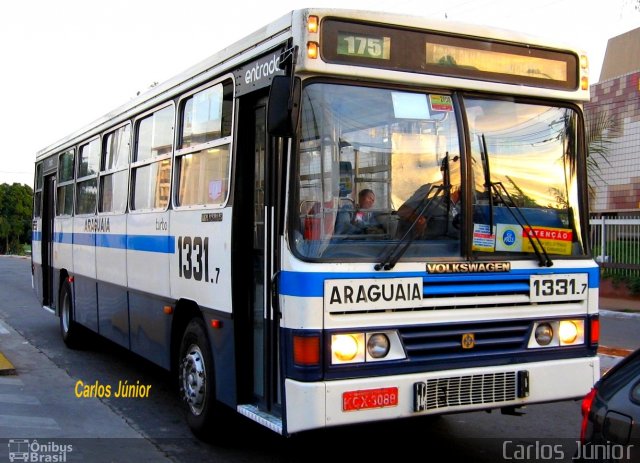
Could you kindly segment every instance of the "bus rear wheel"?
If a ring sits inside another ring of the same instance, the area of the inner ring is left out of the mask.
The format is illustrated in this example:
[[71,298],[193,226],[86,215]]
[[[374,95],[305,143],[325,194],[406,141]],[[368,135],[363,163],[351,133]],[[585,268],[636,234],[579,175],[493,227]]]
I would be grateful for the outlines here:
[[81,326],[74,321],[74,315],[72,294],[69,282],[65,280],[61,287],[59,295],[60,323],[60,329],[63,340],[67,347],[74,349],[82,348],[82,335]]
[[183,335],[180,347],[178,370],[180,395],[186,406],[187,420],[189,427],[196,436],[204,440],[208,440],[212,437],[209,433],[215,430],[215,424],[220,421],[220,406],[215,397],[215,386],[213,362],[205,326],[201,319],[196,318],[190,321]]

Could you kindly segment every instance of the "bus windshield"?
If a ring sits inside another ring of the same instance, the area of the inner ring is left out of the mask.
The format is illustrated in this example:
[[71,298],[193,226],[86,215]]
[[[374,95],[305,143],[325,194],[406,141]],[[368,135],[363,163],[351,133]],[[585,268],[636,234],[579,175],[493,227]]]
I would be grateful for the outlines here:
[[[462,134],[453,95],[322,83],[314,83],[305,87],[302,94],[302,120],[294,188],[295,206],[292,237],[295,251],[304,259],[342,259],[374,261],[391,252],[405,259],[462,258],[461,237],[466,236],[476,256],[508,253],[509,257],[533,258],[539,253],[573,255],[582,253],[577,230],[577,190],[575,171],[577,116],[572,109],[520,103],[509,100],[465,99],[465,116],[469,120],[471,146],[467,155],[460,150]],[[471,200],[473,223],[463,224],[465,196]],[[466,187],[462,184],[461,167],[471,162],[471,174]]]

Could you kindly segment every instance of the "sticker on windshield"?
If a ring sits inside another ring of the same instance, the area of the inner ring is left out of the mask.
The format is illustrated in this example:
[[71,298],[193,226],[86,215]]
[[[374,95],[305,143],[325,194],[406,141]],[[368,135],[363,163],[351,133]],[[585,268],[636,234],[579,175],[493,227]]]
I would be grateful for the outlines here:
[[494,252],[495,248],[495,225],[493,228],[493,234],[489,224],[481,224],[475,223],[473,233],[473,242],[472,246],[474,251],[487,252]]
[[[573,237],[571,229],[566,229],[546,227],[532,227],[530,232],[534,241],[536,236],[548,254],[571,255]],[[523,240],[523,251],[528,252],[533,252],[533,249],[528,239]]]
[[431,117],[427,103],[426,95],[422,94],[401,92],[391,92],[395,118],[400,119],[430,119]]
[[523,230],[521,226],[509,224],[496,224],[496,251],[517,252],[523,252]]
[[430,107],[432,111],[449,112],[453,112],[453,105],[451,96],[445,95],[429,95]]
[[571,255],[573,235],[571,229],[566,229],[536,226],[524,229],[521,226],[512,224],[496,224],[496,250],[510,252],[535,252],[534,248],[531,242],[533,240],[537,247],[539,242],[547,253],[552,254],[567,255]]

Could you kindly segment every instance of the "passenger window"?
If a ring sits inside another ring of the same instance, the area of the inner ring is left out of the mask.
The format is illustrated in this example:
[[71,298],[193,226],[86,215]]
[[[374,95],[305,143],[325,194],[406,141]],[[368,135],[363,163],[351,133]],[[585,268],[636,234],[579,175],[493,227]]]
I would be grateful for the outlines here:
[[78,162],[78,176],[76,194],[76,214],[94,214],[96,210],[97,200],[97,175],[99,167],[100,153],[100,143],[98,138],[80,147]]
[[231,80],[202,90],[183,101],[181,108],[181,148],[177,155],[178,185],[176,202],[179,206],[208,205],[219,205],[224,203],[229,192],[230,146],[233,94],[233,88]]
[[137,125],[134,158],[132,166],[132,210],[165,209],[169,202],[170,188],[171,157],[173,144],[174,116],[175,112],[173,106],[168,106],[153,113],[138,121]]
[[124,213],[126,208],[128,193],[128,170],[130,147],[130,125],[126,125],[108,134],[104,139],[102,166],[100,180],[100,197],[99,212],[105,212]]
[[33,203],[33,217],[38,219],[41,215],[41,204],[42,198],[43,180],[43,176],[42,163],[36,165],[35,180],[34,205]]
[[57,189],[56,214],[58,216],[71,216],[73,212],[74,182],[74,158],[75,151],[72,149],[60,154],[58,160]]

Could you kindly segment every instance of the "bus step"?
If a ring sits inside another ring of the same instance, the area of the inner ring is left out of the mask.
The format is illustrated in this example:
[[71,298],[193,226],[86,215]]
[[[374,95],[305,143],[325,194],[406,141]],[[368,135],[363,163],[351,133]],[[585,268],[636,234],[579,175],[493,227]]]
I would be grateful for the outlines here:
[[237,411],[244,416],[260,424],[281,435],[283,431],[281,418],[272,415],[260,410],[254,405],[246,404],[237,406]]

